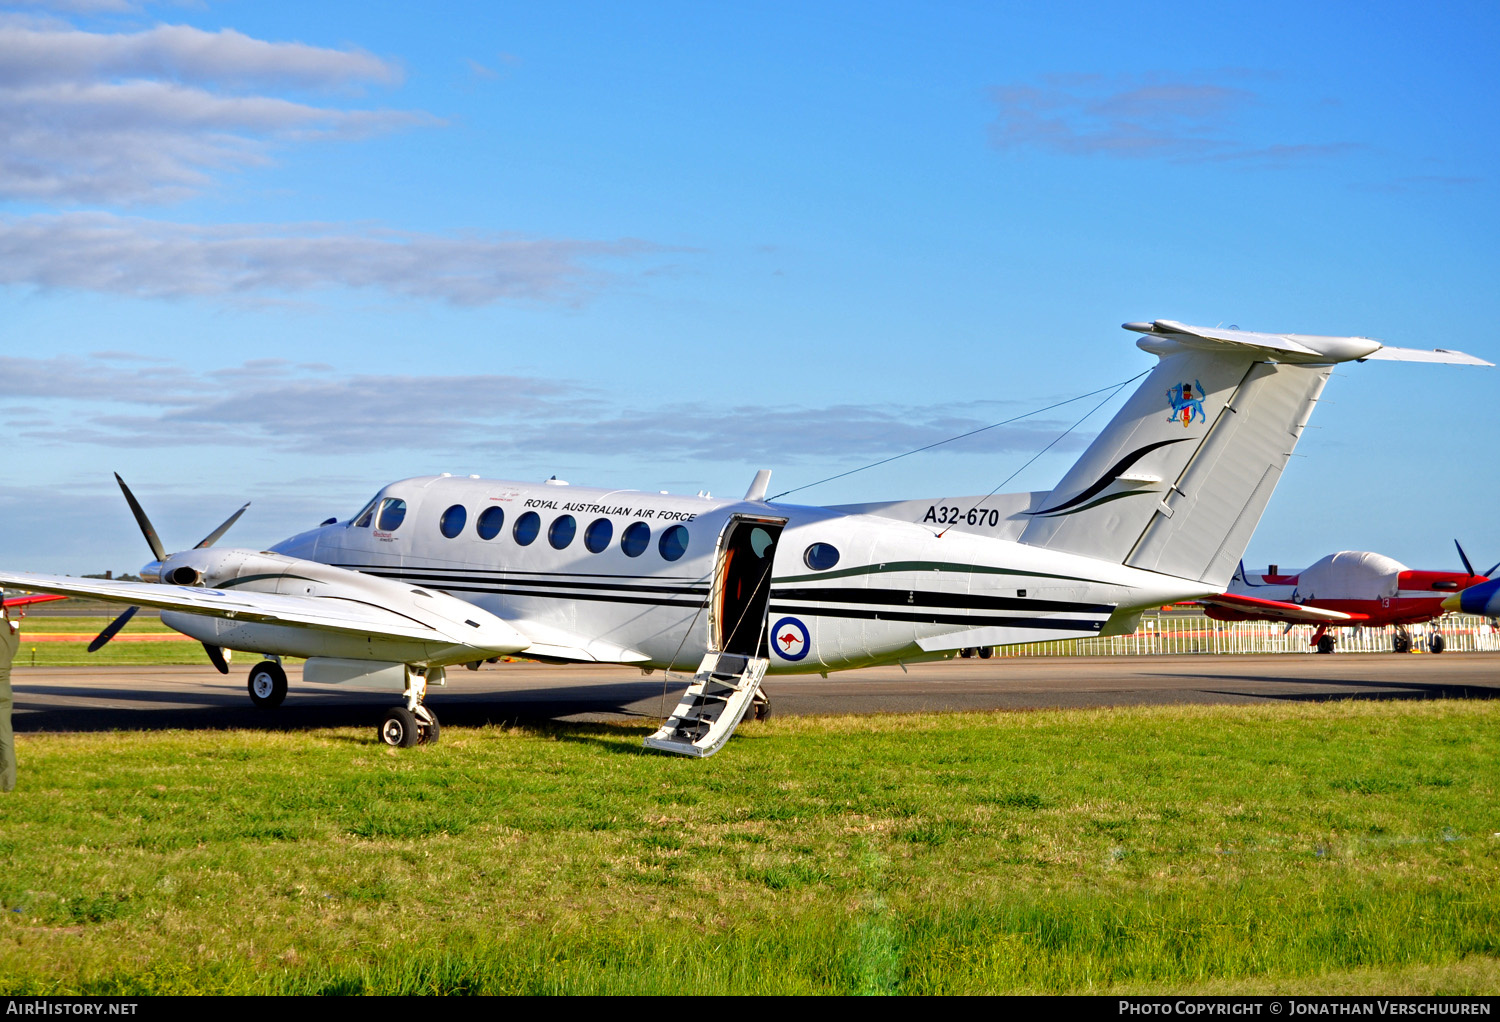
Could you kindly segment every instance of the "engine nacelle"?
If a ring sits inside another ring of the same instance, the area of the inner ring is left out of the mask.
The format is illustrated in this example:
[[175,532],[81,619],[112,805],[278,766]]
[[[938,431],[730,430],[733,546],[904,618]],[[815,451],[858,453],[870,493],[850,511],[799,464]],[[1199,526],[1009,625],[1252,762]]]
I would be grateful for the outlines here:
[[[347,622],[338,628],[252,613],[227,618],[164,609],[162,622],[202,642],[238,651],[283,656],[430,665],[466,663],[525,650],[531,641],[502,619],[447,594],[322,563],[261,551],[203,548],[173,554],[161,563],[161,577],[168,582],[193,579],[189,584],[227,592],[259,592],[302,598],[301,606]],[[381,618],[392,623],[382,634]],[[371,621],[368,630],[359,626],[361,620]]]

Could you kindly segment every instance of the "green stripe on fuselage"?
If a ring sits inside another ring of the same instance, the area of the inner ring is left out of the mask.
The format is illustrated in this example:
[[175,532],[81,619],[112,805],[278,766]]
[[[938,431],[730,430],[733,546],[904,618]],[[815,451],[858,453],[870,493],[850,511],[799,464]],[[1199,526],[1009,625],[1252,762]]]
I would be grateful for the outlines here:
[[925,571],[978,574],[992,574],[1036,578],[1044,578],[1100,584],[1097,580],[1082,577],[995,567],[931,561],[895,561],[795,576],[773,577],[772,583],[788,583],[847,577],[858,575],[916,571]]

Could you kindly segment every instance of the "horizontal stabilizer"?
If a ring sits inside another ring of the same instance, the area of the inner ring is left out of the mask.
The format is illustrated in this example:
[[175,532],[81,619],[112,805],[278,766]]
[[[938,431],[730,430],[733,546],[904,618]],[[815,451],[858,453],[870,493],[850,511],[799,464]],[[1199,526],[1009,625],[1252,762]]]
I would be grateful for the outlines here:
[[1157,320],[1150,323],[1125,323],[1123,328],[1148,335],[1137,343],[1144,349],[1160,355],[1181,349],[1212,350],[1237,349],[1289,363],[1322,364],[1366,359],[1490,366],[1494,364],[1464,353],[1447,349],[1425,350],[1388,347],[1371,338],[1272,333],[1192,326],[1169,320]]
[[1368,360],[1382,360],[1484,366],[1493,366],[1494,364],[1463,352],[1446,349],[1429,350],[1384,346],[1364,358]]
[[1203,606],[1221,608],[1252,619],[1266,619],[1299,623],[1327,624],[1337,622],[1351,622],[1365,619],[1366,615],[1354,615],[1287,602],[1227,594],[1196,600]]

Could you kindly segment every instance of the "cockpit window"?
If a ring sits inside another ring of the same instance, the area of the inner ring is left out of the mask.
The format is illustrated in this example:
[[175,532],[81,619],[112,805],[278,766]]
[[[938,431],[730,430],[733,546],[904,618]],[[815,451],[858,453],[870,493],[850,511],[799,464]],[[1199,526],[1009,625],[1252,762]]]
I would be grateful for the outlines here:
[[351,520],[351,524],[356,527],[367,528],[370,526],[374,511],[378,502],[378,498],[372,498],[358,514]]
[[406,502],[398,498],[386,498],[382,503],[381,509],[378,517],[377,527],[382,531],[395,531],[403,523],[406,512]]

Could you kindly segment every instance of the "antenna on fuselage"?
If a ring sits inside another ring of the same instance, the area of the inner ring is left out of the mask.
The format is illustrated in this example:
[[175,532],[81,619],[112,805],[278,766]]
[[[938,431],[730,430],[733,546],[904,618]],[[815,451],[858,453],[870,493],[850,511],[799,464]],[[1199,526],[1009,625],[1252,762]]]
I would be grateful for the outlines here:
[[745,501],[761,502],[765,500],[772,471],[768,469],[759,469],[744,497]]

